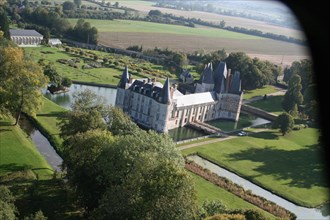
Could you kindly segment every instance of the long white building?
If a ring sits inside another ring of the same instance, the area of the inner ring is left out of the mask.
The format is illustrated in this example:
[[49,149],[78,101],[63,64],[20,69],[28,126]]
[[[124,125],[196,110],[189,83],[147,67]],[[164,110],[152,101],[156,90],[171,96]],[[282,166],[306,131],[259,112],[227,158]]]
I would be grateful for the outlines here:
[[184,126],[190,122],[197,121],[203,122],[218,119],[228,119],[237,121],[239,117],[243,94],[241,88],[240,74],[238,71],[231,75],[227,70],[225,62],[221,62],[215,71],[213,71],[212,64],[208,64],[205,68],[203,73],[195,88],[195,93],[191,94],[185,95],[178,91],[175,85],[171,86],[168,78],[163,86],[161,83],[150,80],[131,79],[127,66],[125,69],[118,85],[115,105],[121,108],[137,123],[145,127],[153,129],[162,132],[166,132],[171,129]]
[[40,45],[43,39],[43,35],[34,30],[18,29],[9,29],[11,40],[17,44],[19,46],[23,46],[21,47],[28,46],[35,46]]

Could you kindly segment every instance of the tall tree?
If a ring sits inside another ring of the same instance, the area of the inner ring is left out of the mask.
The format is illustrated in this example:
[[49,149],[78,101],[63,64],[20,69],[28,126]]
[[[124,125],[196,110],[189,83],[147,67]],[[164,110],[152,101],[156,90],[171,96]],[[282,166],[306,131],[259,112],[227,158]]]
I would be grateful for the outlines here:
[[273,126],[275,128],[279,128],[283,136],[291,131],[293,131],[292,130],[294,126],[294,121],[293,117],[289,114],[285,112],[278,116],[278,117],[275,122]]
[[81,8],[80,7],[82,3],[82,0],[74,0],[74,4],[75,4],[77,8]]
[[35,63],[28,61],[24,60],[23,50],[19,48],[5,47],[0,53],[3,55],[0,61],[0,70],[1,68],[0,77],[0,91],[2,94],[2,105],[16,116],[15,126],[17,124],[20,118],[22,111],[33,116],[34,116],[37,110],[41,107],[42,103],[42,98],[41,89],[47,85],[48,79],[43,73],[41,67]]
[[1,7],[0,9],[0,30],[4,32],[4,37],[8,39],[10,39],[9,26],[9,21],[6,13]]
[[282,103],[282,106],[285,111],[294,116],[298,115],[297,114],[297,107],[303,103],[303,96],[301,92],[302,87],[301,83],[301,79],[299,75],[293,75],[290,80],[288,85],[288,89],[285,95],[284,96]]

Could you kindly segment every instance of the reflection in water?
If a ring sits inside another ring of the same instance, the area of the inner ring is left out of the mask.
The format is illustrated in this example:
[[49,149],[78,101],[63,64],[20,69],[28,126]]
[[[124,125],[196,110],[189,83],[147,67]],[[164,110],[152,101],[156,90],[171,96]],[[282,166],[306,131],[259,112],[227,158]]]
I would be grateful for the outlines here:
[[174,142],[190,139],[199,137],[207,135],[205,133],[198,131],[189,127],[179,127],[181,128],[170,129],[168,133],[170,137],[174,140]]
[[53,95],[49,93],[46,93],[45,96],[52,101],[61,106],[69,110],[73,101],[73,93],[86,90],[87,89],[91,90],[99,96],[101,96],[105,98],[107,104],[114,105],[115,105],[115,101],[116,95],[117,90],[113,88],[108,88],[96,86],[92,86],[76,84],[72,84],[70,87],[68,92],[59,94],[55,94]]
[[200,157],[196,155],[192,155],[187,157],[188,159],[193,161],[197,164],[203,167],[220,176],[224,177],[241,186],[246,190],[251,190],[254,194],[259,195],[285,208],[293,213],[297,216],[297,219],[315,219],[320,220],[325,219],[329,219],[329,204],[324,205],[321,209],[311,208],[307,208],[297,205],[266,190],[243,178],[227,170]]
[[23,116],[22,116],[19,122],[19,124],[23,131],[27,133],[31,138],[34,144],[42,155],[52,167],[53,169],[57,171],[61,171],[61,165],[63,161],[62,159],[57,153],[49,142],[45,136],[43,136],[39,130],[37,130],[29,120]]
[[239,120],[236,122],[231,120],[219,119],[206,122],[207,123],[214,126],[219,128],[224,131],[230,131],[238,129],[240,129],[248,127],[253,127],[266,124],[270,122],[268,120],[258,117],[248,114],[241,113],[240,116]]

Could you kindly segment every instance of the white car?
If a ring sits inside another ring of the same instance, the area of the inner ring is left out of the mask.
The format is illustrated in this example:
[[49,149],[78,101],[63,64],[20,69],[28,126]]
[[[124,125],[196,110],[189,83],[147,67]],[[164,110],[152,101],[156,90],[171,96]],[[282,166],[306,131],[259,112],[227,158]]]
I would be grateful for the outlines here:
[[238,136],[247,136],[247,133],[243,131],[242,131],[238,133]]

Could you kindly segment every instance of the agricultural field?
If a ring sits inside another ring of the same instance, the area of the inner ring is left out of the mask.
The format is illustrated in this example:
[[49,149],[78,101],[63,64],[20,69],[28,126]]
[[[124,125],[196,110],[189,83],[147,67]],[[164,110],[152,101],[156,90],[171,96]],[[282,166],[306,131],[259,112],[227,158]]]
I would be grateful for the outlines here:
[[120,0],[118,1],[121,6],[125,6],[139,11],[142,13],[147,14],[151,10],[159,10],[165,13],[170,13],[177,16],[182,16],[188,18],[194,18],[198,19],[199,18],[202,20],[218,24],[221,20],[225,21],[227,26],[235,26],[242,27],[250,29],[255,29],[259,30],[263,32],[268,32],[283,35],[300,39],[304,39],[305,37],[301,31],[279,26],[272,25],[266,22],[258,21],[250,19],[238,17],[217,14],[213,13],[197,11],[187,11],[165,8],[155,7],[153,6],[155,3],[147,1],[133,0]]
[[325,174],[325,167],[322,156],[324,155],[323,150],[318,143],[319,131],[314,128],[307,128],[298,131],[294,131],[285,136],[274,130],[270,130],[249,135],[250,136],[240,137],[221,142],[203,145],[193,148],[187,149],[183,151],[185,155],[198,152],[201,155],[214,162],[267,189],[292,201],[297,204],[308,207],[315,207],[320,205],[329,200],[329,186]]
[[[44,47],[39,47],[35,48],[24,48],[27,55],[36,61],[42,60],[46,63],[50,62],[54,64],[59,74],[72,80],[96,83],[117,85],[126,64],[129,68],[129,72],[133,75],[134,78],[156,78],[162,82],[168,77],[176,79],[176,76],[163,69],[162,66],[153,64],[146,61],[125,56],[97,51],[93,51],[68,47],[70,51],[66,51],[64,48]],[[103,58],[107,59],[106,63],[104,62]],[[94,56],[97,56],[97,60],[95,60]]]
[[[191,53],[197,51],[209,52],[221,49],[225,49],[228,52],[236,52],[243,51],[253,57],[257,57],[264,60],[268,60],[275,63],[285,65],[290,65],[293,61],[308,58],[308,52],[307,47],[290,43],[270,39],[213,28],[200,26],[194,28],[175,25],[162,24],[149,22],[122,20],[99,20],[85,19],[99,30],[99,43],[105,45],[124,49],[133,45],[142,45],[144,49],[163,48]],[[73,25],[78,19],[70,19]]]

